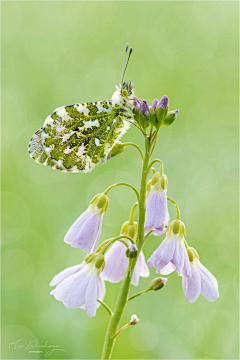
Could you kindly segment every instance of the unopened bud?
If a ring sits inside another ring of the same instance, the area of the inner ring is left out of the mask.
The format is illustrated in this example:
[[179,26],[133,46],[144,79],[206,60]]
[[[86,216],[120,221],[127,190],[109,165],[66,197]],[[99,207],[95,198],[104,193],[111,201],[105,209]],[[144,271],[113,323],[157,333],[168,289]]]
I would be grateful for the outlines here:
[[159,277],[160,278],[156,278],[152,280],[151,281],[149,285],[150,288],[152,288],[152,290],[156,291],[160,289],[165,285],[168,280],[167,278],[163,278]]
[[131,315],[130,325],[136,325],[139,321],[138,317],[136,316],[138,315]]
[[144,115],[146,116],[150,114],[150,112],[148,104],[146,100],[143,100],[140,104],[140,112]]
[[158,100],[155,98],[153,102],[152,107],[154,111],[155,112],[157,104],[158,104]]
[[166,118],[164,119],[163,124],[164,125],[168,126],[172,124],[176,118],[179,112],[179,110],[172,110],[174,111],[169,112]]
[[121,153],[125,150],[125,146],[120,142],[117,141],[110,152],[109,153],[107,157],[108,160],[113,157]]
[[135,258],[137,256],[138,250],[136,245],[135,244],[131,244],[129,248],[127,248],[126,252],[126,256],[129,258]]

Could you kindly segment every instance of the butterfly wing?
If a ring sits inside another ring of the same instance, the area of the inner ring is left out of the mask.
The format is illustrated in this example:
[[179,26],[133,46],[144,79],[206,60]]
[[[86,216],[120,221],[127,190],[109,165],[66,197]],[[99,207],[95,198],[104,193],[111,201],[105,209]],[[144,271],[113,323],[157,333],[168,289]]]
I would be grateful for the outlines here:
[[116,141],[122,136],[129,126],[126,120],[132,117],[130,113],[122,106],[112,101],[100,101],[102,102],[80,104],[76,104],[59,108],[54,111],[53,114],[48,116],[42,128],[36,132],[30,140],[29,149],[30,156],[36,161],[52,167],[52,168],[67,172],[89,172],[97,164],[101,162],[106,162],[107,156]]

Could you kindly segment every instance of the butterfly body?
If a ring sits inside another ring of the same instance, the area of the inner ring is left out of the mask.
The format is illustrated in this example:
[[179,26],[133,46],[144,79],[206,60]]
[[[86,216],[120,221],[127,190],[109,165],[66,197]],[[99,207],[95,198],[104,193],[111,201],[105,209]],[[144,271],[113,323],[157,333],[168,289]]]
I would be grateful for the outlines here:
[[[50,115],[46,119],[43,127],[34,134],[30,141],[29,148],[29,155],[37,162],[64,172],[89,172],[97,163],[106,162],[108,153],[110,152],[115,142],[125,133],[129,126],[128,120],[132,118],[132,99],[127,96],[123,96],[121,91],[118,87],[113,95],[111,100],[99,101],[92,103],[80,103],[68,106],[58,108]],[[131,82],[131,96],[133,93],[133,85]]]

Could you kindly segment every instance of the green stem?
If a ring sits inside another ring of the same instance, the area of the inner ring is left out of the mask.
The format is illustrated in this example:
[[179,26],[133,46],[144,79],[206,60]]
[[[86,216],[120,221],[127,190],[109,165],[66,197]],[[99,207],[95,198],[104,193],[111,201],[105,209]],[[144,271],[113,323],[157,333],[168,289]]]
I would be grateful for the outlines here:
[[131,236],[121,234],[121,235],[118,236],[114,238],[109,239],[105,241],[98,247],[96,251],[97,253],[100,252],[104,254],[104,253],[109,246],[114,242],[117,241],[117,240],[122,242],[128,247],[126,243],[124,241],[120,241],[124,238],[128,240],[133,244],[135,244],[134,240],[130,237]]
[[104,308],[105,306],[105,308],[108,312],[110,315],[111,317],[113,314],[109,306],[105,303],[99,299],[96,300],[99,302]]
[[163,163],[160,159],[156,159],[154,160],[153,160],[150,164],[148,168],[148,173],[150,171],[154,163],[158,162],[159,164],[160,162],[160,175],[164,174],[163,173]]
[[104,194],[107,195],[107,194],[111,189],[121,185],[129,187],[133,189],[136,194],[138,200],[139,202],[139,194],[135,187],[129,184],[124,182],[119,182],[121,183],[117,183],[110,186],[104,191]]
[[179,221],[180,219],[180,211],[177,203],[172,198],[168,197],[167,196],[167,200],[168,200],[174,204],[176,209],[176,216]]
[[134,143],[130,142],[127,142],[122,144],[124,146],[128,146],[129,145],[133,146],[138,149],[139,152],[141,156],[142,160],[144,160],[144,156],[142,152],[142,151],[139,146]]
[[144,232],[144,228],[146,205],[146,198],[147,172],[149,161],[150,147],[150,143],[149,139],[145,136],[145,153],[142,170],[141,184],[139,200],[139,209],[138,226],[137,239],[136,244],[138,249],[138,253],[137,257],[129,260],[128,267],[125,274],[120,290],[118,297],[113,315],[110,320],[108,327],[102,354],[102,359],[110,359],[114,345],[115,341],[114,335],[117,333],[117,330],[127,303],[128,295],[135,266],[139,255],[143,247],[145,239]]
[[145,289],[145,290],[134,295],[129,298],[128,297],[128,301],[132,300],[133,299],[136,297],[137,297],[148,292],[152,290],[152,288],[149,288]]

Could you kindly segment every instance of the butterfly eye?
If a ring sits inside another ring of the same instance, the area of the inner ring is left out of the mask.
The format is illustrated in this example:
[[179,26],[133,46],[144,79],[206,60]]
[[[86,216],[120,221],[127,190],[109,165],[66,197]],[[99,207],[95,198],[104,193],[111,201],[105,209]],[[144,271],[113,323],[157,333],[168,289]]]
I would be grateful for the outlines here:
[[127,89],[123,89],[121,92],[121,95],[126,98],[128,95],[128,90]]

